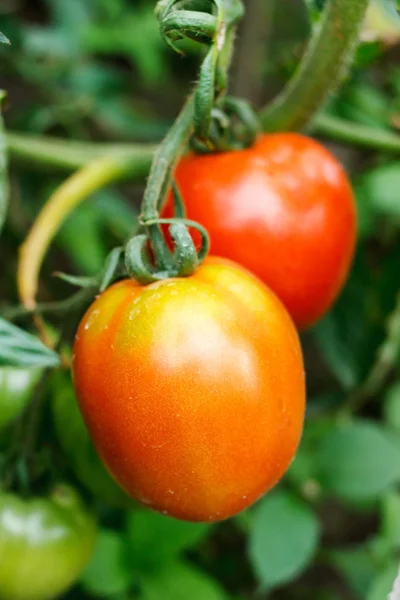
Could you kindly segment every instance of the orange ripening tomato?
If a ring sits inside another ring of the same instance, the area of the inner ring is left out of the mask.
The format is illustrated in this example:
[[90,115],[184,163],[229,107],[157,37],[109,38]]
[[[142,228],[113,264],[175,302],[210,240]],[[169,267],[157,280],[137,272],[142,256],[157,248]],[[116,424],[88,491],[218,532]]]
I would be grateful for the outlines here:
[[[300,329],[310,326],[326,313],[338,295],[347,277],[354,251],[356,234],[356,214],[354,198],[347,176],[337,160],[319,143],[307,137],[292,132],[261,136],[253,147],[245,150],[209,155],[186,155],[178,164],[175,177],[187,209],[187,216],[205,226],[211,237],[211,253],[236,261],[253,272],[279,296]],[[173,212],[171,196],[162,216],[167,217]]]
[[288,313],[274,294],[246,270],[224,259],[208,258],[190,278],[164,280],[144,287],[132,280],[121,281],[108,289],[93,303],[82,320],[76,336],[73,367],[75,384],[80,407],[96,448],[111,473],[122,487],[139,502],[163,513],[188,521],[218,521],[229,517],[250,505],[277,483],[287,469],[296,451],[301,436],[305,406],[305,387],[302,355],[297,333]]

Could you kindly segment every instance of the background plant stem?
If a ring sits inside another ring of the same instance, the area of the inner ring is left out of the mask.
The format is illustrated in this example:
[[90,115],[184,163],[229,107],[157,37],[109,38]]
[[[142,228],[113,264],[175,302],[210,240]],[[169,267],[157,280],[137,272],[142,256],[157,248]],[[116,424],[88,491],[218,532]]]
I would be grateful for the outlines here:
[[139,178],[147,175],[157,146],[152,144],[105,143],[72,141],[53,137],[27,135],[12,132],[8,132],[6,136],[8,151],[12,159],[35,166],[45,166],[69,171],[81,168],[94,159],[106,156],[120,156],[126,159],[130,159],[132,168],[131,174],[133,178]]
[[331,139],[362,147],[388,152],[400,152],[400,135],[390,131],[361,124],[356,123],[327,114],[317,115],[312,127],[313,132],[327,137]]
[[266,131],[276,131],[299,130],[303,128],[323,105],[331,92],[337,88],[341,81],[346,68],[349,63],[358,40],[360,29],[370,0],[328,0],[319,24],[317,25],[296,74],[273,102],[265,107],[261,114],[262,125]]

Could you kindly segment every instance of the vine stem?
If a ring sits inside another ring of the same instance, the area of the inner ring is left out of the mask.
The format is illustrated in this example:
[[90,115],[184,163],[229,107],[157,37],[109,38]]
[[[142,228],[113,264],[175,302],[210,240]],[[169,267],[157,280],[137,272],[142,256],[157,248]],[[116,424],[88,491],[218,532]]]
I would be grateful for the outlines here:
[[152,165],[150,171],[147,185],[143,200],[141,218],[145,221],[158,218],[158,211],[162,208],[156,200],[162,200],[162,193],[165,186],[165,182],[174,166],[182,151],[186,145],[193,130],[194,100],[194,95],[191,95],[185,104],[179,115],[155,153]]
[[[46,136],[37,136],[8,132],[6,135],[8,152],[12,161],[40,168],[56,168],[67,172],[83,168],[91,161],[106,156],[113,156],[131,160],[134,165],[130,174],[130,180],[140,180],[148,175],[152,159],[159,146],[152,144],[144,144],[138,145],[125,143],[117,144],[100,142],[72,142],[68,140]],[[397,133],[386,130],[352,122],[339,117],[327,114],[319,114],[312,123],[312,132],[342,142],[366,148],[387,152],[400,153],[400,137]]]
[[[151,167],[142,205],[141,221],[146,226],[146,222],[157,219],[171,181],[171,177],[175,164],[187,143],[194,127],[194,117],[195,97],[193,93],[189,98],[166,136],[155,153]],[[148,234],[152,244],[156,260],[161,268],[168,268],[171,257],[160,225],[157,223],[147,226]]]
[[349,63],[357,43],[361,26],[370,0],[328,0],[319,23],[315,25],[315,29],[296,74],[271,104],[267,105],[261,113],[261,119],[264,129],[268,131],[276,131],[299,130],[308,124],[327,99],[330,93],[338,87]]
[[38,287],[38,278],[41,265],[46,251],[52,239],[66,216],[88,196],[106,185],[129,176],[137,166],[136,159],[107,156],[92,161],[82,169],[74,174],[62,184],[50,198],[40,212],[20,250],[20,258],[17,270],[17,283],[19,295],[22,303],[27,309],[33,311],[36,305],[35,299]]
[[73,141],[55,137],[28,135],[15,132],[6,132],[6,139],[7,150],[11,158],[26,164],[36,166],[45,166],[70,171],[84,167],[91,161],[106,156],[110,156],[132,161],[132,178],[139,178],[147,176],[153,156],[158,146],[151,144],[140,144],[91,142]]
[[317,116],[312,125],[312,131],[317,134],[327,137],[331,139],[370,149],[388,152],[400,152],[400,135],[388,130],[377,128],[356,123],[332,115],[322,114]]

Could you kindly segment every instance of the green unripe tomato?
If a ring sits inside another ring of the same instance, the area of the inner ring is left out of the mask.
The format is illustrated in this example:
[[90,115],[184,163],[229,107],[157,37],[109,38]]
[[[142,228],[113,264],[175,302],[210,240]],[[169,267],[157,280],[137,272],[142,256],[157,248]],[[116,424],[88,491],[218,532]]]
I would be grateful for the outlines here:
[[57,485],[49,497],[25,500],[13,494],[5,493],[0,494],[0,600],[50,600],[57,597],[66,590],[77,580],[89,561],[92,553],[96,536],[96,523],[94,517],[88,512],[75,490],[65,485]]
[[30,368],[20,369],[8,367],[4,367],[0,369],[0,429],[7,425],[21,413],[30,398],[35,386],[38,382],[41,374],[41,370],[36,368]]
[[53,381],[53,390],[52,407],[56,431],[59,442],[75,473],[81,483],[97,498],[113,506],[120,507],[126,507],[132,505],[132,501],[114,481],[102,463],[94,447],[78,407],[77,401],[70,377],[62,373],[57,373]]

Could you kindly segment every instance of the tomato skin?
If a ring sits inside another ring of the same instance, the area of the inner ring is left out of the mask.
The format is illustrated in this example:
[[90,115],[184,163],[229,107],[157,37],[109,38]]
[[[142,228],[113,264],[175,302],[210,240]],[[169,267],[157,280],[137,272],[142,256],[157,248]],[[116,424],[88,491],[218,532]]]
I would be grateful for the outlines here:
[[4,367],[0,369],[0,429],[4,427],[14,420],[22,411],[30,399],[35,386],[38,382],[42,371],[36,368],[27,368],[21,369],[8,367]]
[[13,494],[7,493],[0,493],[0,600],[50,600],[57,597],[75,582],[88,562],[93,549],[96,535],[96,525],[94,519],[82,504],[76,492],[68,486],[58,485],[49,497],[24,500]]
[[274,294],[246,270],[224,259],[208,258],[191,277],[161,281],[144,287],[132,280],[126,280],[112,286],[93,303],[80,324],[75,340],[73,370],[78,400],[85,420],[99,454],[121,486],[139,502],[171,516],[190,521],[218,521],[229,517],[253,503],[282,477],[295,454],[302,432],[305,403],[305,384],[301,350],[296,330],[287,312]]
[[[356,212],[354,198],[347,176],[338,162],[321,144],[310,138],[294,133],[280,133],[261,136],[252,148],[240,151],[209,155],[186,155],[178,164],[175,176],[187,209],[187,216],[205,226],[211,237],[211,253],[234,260],[254,273],[277,294],[300,329],[309,327],[325,314],[340,292],[348,273],[354,252],[356,232]],[[171,216],[173,202],[171,196],[162,216]]]

